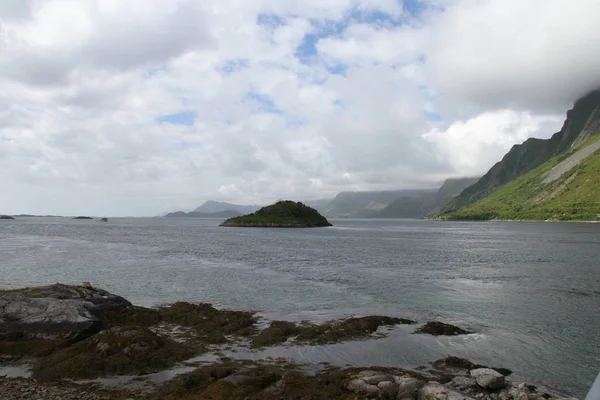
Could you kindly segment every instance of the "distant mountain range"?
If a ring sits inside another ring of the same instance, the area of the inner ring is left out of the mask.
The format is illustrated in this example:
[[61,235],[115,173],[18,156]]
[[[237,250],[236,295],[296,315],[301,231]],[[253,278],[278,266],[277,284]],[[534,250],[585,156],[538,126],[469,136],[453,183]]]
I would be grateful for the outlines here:
[[403,196],[397,199],[381,210],[370,216],[376,218],[422,218],[439,211],[457,196],[466,188],[477,182],[480,178],[469,178],[447,179],[441,187],[437,190],[430,190],[424,191],[415,196]]
[[263,206],[257,205],[240,205],[224,202],[209,200],[204,203],[200,206],[195,209],[194,212],[199,213],[206,213],[210,214],[219,212],[230,211],[235,211],[242,215],[252,213],[256,211]]
[[572,109],[567,112],[567,117],[561,130],[548,139],[529,139],[522,144],[516,145],[476,183],[466,189],[443,209],[440,217],[446,219],[473,219],[478,220],[501,219],[538,220],[600,220],[600,90],[596,90],[578,100]]
[[240,216],[244,214],[234,210],[226,210],[224,211],[220,211],[212,213],[205,213],[193,211],[194,212],[187,212],[179,211],[171,213],[166,214],[165,217],[170,218],[230,218]]

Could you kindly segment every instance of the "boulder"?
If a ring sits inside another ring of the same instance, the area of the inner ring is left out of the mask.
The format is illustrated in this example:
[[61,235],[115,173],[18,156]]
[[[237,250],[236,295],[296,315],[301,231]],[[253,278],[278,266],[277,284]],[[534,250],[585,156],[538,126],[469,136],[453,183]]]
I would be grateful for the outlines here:
[[419,394],[418,399],[421,400],[475,400],[471,397],[463,394],[459,392],[452,389],[446,387],[436,382],[430,382],[419,390]]
[[398,392],[398,385],[394,382],[387,381],[383,381],[379,383],[378,382],[377,387],[380,389],[382,398],[391,400],[395,400]]
[[20,332],[24,333],[33,332],[83,332],[98,330],[102,311],[113,308],[131,306],[130,302],[123,298],[112,294],[101,289],[56,284],[54,285],[14,290],[0,293],[0,332]]
[[390,375],[380,374],[376,375],[370,376],[360,378],[363,380],[367,383],[373,385],[377,385],[382,382],[394,382],[394,376]]
[[471,377],[475,379],[478,385],[484,388],[489,390],[493,390],[505,387],[506,384],[504,375],[492,369],[488,368],[478,368],[470,371]]
[[395,381],[398,385],[398,392],[397,399],[411,398],[413,399],[417,397],[418,391],[420,389],[425,385],[425,383],[413,377],[406,375],[407,376],[395,377]]
[[358,394],[364,395],[370,398],[376,398],[381,395],[381,391],[376,385],[367,384],[364,380],[360,379],[354,379],[348,384],[347,388],[351,391]]
[[453,387],[459,390],[465,390],[476,387],[478,386],[477,381],[473,378],[462,376],[458,376],[453,378],[451,382],[447,385]]

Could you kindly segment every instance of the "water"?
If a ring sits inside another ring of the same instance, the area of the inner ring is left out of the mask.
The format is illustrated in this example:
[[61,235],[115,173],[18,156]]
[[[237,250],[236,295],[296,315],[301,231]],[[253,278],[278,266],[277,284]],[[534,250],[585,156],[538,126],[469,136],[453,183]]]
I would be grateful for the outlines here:
[[58,282],[79,284],[85,280],[146,306],[180,300],[210,302],[226,307],[257,310],[272,318],[326,320],[345,315],[385,314],[411,317],[421,321],[441,319],[479,332],[474,335],[452,338],[436,338],[411,334],[411,327],[396,328],[388,339],[326,346],[267,350],[266,355],[284,355],[309,362],[330,361],[340,364],[405,366],[410,368],[450,354],[468,357],[481,363],[512,368],[519,379],[551,384],[580,396],[590,387],[600,367],[600,225],[580,224],[438,222],[409,220],[334,220],[335,227],[310,230],[219,228],[217,220],[111,219],[109,223],[53,218],[23,218],[13,221],[0,221],[0,287],[7,288]]

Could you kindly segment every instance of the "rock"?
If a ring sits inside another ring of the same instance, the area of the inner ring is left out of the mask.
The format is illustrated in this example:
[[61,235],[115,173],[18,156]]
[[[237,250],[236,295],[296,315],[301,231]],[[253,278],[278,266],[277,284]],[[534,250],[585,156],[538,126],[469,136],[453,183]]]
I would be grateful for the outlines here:
[[502,388],[506,385],[504,375],[492,369],[488,368],[479,368],[470,371],[470,375],[476,380],[478,385],[486,389],[493,390],[497,389]]
[[388,381],[383,381],[379,383],[378,382],[377,386],[380,390],[383,398],[386,399],[391,399],[389,400],[396,399],[396,398],[398,391],[398,386],[396,383]]
[[87,281],[85,282],[83,282],[82,287],[83,287],[87,289],[91,289],[92,287],[91,283]]
[[473,400],[473,398],[465,395],[459,392],[452,389],[446,387],[438,383],[434,383],[430,382],[421,389],[419,390],[419,394],[418,399],[421,400]]
[[447,384],[452,387],[456,388],[459,390],[465,390],[470,388],[477,387],[477,381],[473,378],[461,376],[456,376],[458,377],[453,378],[451,382]]
[[394,382],[394,376],[390,375],[386,375],[380,374],[379,375],[375,375],[368,377],[360,378],[363,380],[368,384],[373,385],[377,385],[381,382]]
[[7,332],[51,332],[64,331],[80,333],[94,331],[99,328],[100,316],[103,310],[113,308],[131,306],[130,302],[123,298],[100,289],[55,284],[49,286],[29,288],[0,293],[0,331]]
[[398,393],[397,398],[413,398],[413,399],[417,397],[418,390],[422,388],[425,384],[424,382],[410,376],[404,376],[400,377],[395,377],[395,381],[398,385]]
[[376,385],[367,384],[364,380],[360,379],[354,379],[348,384],[347,389],[355,393],[365,395],[372,398],[375,397],[379,397],[381,393],[380,389]]
[[413,333],[428,334],[435,336],[445,335],[450,336],[473,333],[456,326],[436,321],[437,322],[429,322],[422,327],[417,330]]

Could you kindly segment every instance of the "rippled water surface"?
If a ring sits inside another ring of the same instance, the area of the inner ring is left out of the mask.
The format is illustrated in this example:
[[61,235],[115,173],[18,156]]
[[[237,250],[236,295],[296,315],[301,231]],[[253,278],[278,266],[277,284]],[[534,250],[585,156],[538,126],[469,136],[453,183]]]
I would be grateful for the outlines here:
[[581,395],[589,388],[600,367],[600,225],[582,224],[510,223],[459,223],[405,220],[334,220],[335,227],[311,230],[219,228],[216,220],[111,219],[109,223],[55,218],[23,218],[12,221],[0,221],[0,287],[7,288],[58,282],[77,283],[88,281],[144,306],[180,300],[210,302],[229,307],[258,310],[268,317],[325,320],[344,315],[386,314],[411,317],[421,321],[440,319],[473,329],[479,333],[457,338],[436,338],[412,334],[409,327],[396,328],[387,339],[327,346],[270,351],[304,361],[330,361],[340,364],[371,364],[413,367],[448,354],[465,356],[480,362],[513,369],[517,377],[550,384]]

